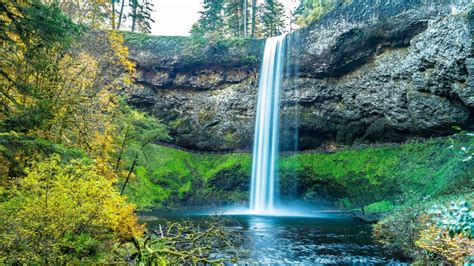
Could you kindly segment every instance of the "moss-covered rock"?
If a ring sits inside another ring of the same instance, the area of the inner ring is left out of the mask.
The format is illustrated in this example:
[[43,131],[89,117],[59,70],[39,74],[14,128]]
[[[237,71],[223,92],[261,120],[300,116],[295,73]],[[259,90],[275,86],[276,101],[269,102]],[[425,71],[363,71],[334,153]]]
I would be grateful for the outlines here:
[[243,172],[240,164],[236,164],[231,167],[223,169],[218,172],[214,174],[208,182],[208,186],[214,189],[229,192],[248,191],[249,189],[250,177],[247,173]]
[[168,69],[175,68],[206,68],[212,66],[226,67],[245,66],[258,66],[262,56],[264,40],[254,39],[231,39],[211,40],[199,37],[169,36],[154,36],[138,33],[125,32],[125,37],[126,45],[130,47],[130,57],[137,62],[139,68],[153,68],[157,66]]
[[[349,209],[366,206],[366,211],[386,211],[403,203],[428,198],[435,198],[439,196],[460,193],[460,188],[467,191],[474,189],[474,160],[472,159],[474,150],[474,138],[467,135],[459,135],[452,137],[399,145],[387,145],[379,147],[349,148],[339,150],[333,153],[303,153],[281,157],[279,167],[280,188],[283,198],[303,199],[309,202],[324,201]],[[232,203],[242,203],[248,201],[248,191],[251,172],[251,154],[245,153],[231,154],[196,154],[157,145],[150,145],[146,150],[148,161],[142,162],[135,180],[131,182],[127,192],[130,198],[143,209],[182,205],[203,205]]]

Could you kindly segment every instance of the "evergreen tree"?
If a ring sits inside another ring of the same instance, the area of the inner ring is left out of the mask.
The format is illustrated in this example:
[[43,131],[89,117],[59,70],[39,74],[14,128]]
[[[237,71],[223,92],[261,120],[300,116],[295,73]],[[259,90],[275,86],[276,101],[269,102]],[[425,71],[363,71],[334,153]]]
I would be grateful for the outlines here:
[[131,0],[130,4],[131,10],[129,16],[132,20],[132,24],[131,29],[132,32],[139,31],[137,32],[150,33],[151,31],[151,25],[149,25],[155,21],[151,18],[151,14],[153,11],[153,5],[152,1],[148,0]]
[[270,37],[280,35],[284,31],[285,23],[285,9],[284,5],[277,0],[265,0],[265,3],[261,5],[260,13],[260,17],[263,25],[263,31],[265,36]]
[[351,2],[350,0],[301,0],[300,4],[293,14],[294,18],[294,22],[300,27],[306,26],[319,19],[326,14],[332,10],[340,6],[345,5]]
[[223,35],[225,26],[224,19],[224,0],[204,0],[204,10],[200,12],[201,16],[197,23],[192,27],[191,33],[195,35]]
[[229,35],[236,37],[245,37],[245,19],[244,0],[227,0],[225,6],[225,14],[228,31]]
[[251,18],[252,22],[251,23],[251,37],[254,38],[255,38],[256,30],[256,22],[258,8],[257,4],[257,0],[252,0],[252,9]]

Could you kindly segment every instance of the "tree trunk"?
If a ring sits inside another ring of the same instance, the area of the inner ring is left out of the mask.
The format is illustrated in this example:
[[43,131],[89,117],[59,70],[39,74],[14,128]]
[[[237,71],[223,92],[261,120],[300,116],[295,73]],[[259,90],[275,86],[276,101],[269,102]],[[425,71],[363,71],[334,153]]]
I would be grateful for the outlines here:
[[134,32],[135,32],[136,24],[136,18],[137,12],[138,0],[132,0],[133,5],[132,6],[132,13],[133,11],[132,20],[132,26],[131,31]]
[[257,0],[252,0],[252,17],[251,33],[251,37],[254,38],[255,38],[256,22],[256,13],[257,9],[256,4],[257,4]]
[[111,20],[111,25],[113,30],[115,30],[116,26],[115,21],[115,5],[114,0],[111,0],[112,9]]
[[130,169],[127,176],[125,181],[122,187],[120,195],[123,195],[125,189],[127,184],[128,184],[129,181],[132,173],[137,162],[139,154],[139,152],[137,152],[131,167],[130,168]]
[[124,139],[121,146],[117,160],[115,170],[117,172],[119,168],[120,164],[123,154],[126,145],[126,141],[127,141],[129,137],[130,127],[127,126],[127,129],[125,133]]
[[120,196],[121,195],[123,195],[125,189],[130,179],[131,175],[133,172],[134,168],[136,165],[138,161],[140,151],[141,152],[143,152],[144,148],[155,138],[150,138],[143,143],[141,147],[136,153],[134,160],[127,175],[126,179],[122,187]]
[[117,30],[120,30],[121,24],[123,17],[123,13],[125,0],[122,0],[122,1],[119,14],[117,26]]
[[248,36],[248,4],[248,0],[244,0],[244,4],[243,6],[244,10],[243,14],[244,18],[244,23],[243,28],[244,26],[243,32],[244,38],[247,38]]
[[242,32],[243,26],[242,28],[241,14],[242,12],[241,7],[238,7],[236,10],[236,18],[237,22],[235,35],[237,36],[235,37],[240,37],[242,36]]

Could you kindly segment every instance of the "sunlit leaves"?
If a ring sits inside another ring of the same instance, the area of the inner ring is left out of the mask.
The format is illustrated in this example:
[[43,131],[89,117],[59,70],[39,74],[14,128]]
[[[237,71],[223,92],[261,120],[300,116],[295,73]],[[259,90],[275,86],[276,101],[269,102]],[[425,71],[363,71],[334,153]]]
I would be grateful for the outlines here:
[[[121,98],[121,90],[133,82],[135,66],[128,58],[128,50],[124,43],[122,34],[116,31],[100,32],[79,27],[63,14],[56,3],[48,3],[11,1],[0,5],[0,50],[0,145],[0,213],[0,262],[13,263],[23,263],[62,264],[68,262],[92,262],[103,261],[103,253],[109,254],[113,244],[133,240],[141,235],[143,228],[138,225],[134,210],[117,191],[115,186],[124,171],[130,176],[133,169],[116,162],[122,130],[129,124],[134,142],[121,148],[136,150],[137,143],[152,141],[160,135],[166,135],[165,130],[157,121],[129,109]],[[101,28],[103,21],[101,12],[108,12],[109,2],[100,0],[77,3],[78,7],[61,2],[61,8],[85,8],[95,14],[91,17],[84,13],[87,26]],[[63,150],[80,152],[74,158],[84,158],[80,160],[69,158],[62,160],[57,156],[44,160],[59,147]],[[78,17],[68,14],[77,22]]]
[[128,75],[124,75],[124,83],[130,84],[132,81],[135,74],[135,65],[132,61],[128,59],[128,47],[124,45],[124,39],[123,34],[116,31],[110,31],[108,35],[111,47],[111,49],[115,52],[114,56],[117,64],[124,68]]
[[428,251],[443,257],[448,261],[458,265],[462,265],[474,251],[474,212],[472,211],[470,202],[466,201],[460,201],[458,202],[452,202],[446,206],[444,205],[435,205],[429,212],[429,221],[427,224],[427,228],[421,231],[419,239],[416,241],[416,245]]
[[27,5],[25,1],[22,5],[15,0],[2,5],[2,16],[10,19],[1,22],[2,33],[0,36],[1,40],[0,67],[0,99],[2,103],[0,118],[4,119],[3,130],[16,130],[25,132],[29,129],[44,126],[43,121],[33,114],[40,114],[46,118],[50,118],[48,101],[55,88],[54,83],[58,69],[58,61],[61,57],[62,51],[69,48],[74,37],[78,32],[78,28],[65,17],[55,5],[47,6],[36,4]]
[[352,2],[352,0],[343,0],[339,1],[327,0],[302,0],[300,5],[295,13],[296,19],[296,24],[301,27],[304,27],[319,19],[332,10],[340,5],[344,4],[348,4]]
[[[111,10],[111,0],[82,0],[80,1],[60,1],[59,7],[60,7],[62,11],[76,23],[86,25],[92,28],[106,30],[109,26],[109,22]],[[53,2],[53,0],[47,0],[46,2]]]
[[[61,165],[59,156],[54,156],[50,159],[37,164],[27,171],[27,176],[19,180],[8,193],[8,200],[0,205],[0,212],[5,213],[0,218],[1,233],[0,256],[6,256],[8,262],[64,263],[68,261],[89,259],[97,254],[93,254],[108,247],[114,241],[129,240],[142,234],[142,226],[138,225],[133,206],[126,203],[113,187],[112,182],[100,175],[94,165],[87,164],[76,160],[65,166]],[[84,254],[76,244],[80,243],[84,244],[86,240],[94,244],[89,249],[89,253]]]

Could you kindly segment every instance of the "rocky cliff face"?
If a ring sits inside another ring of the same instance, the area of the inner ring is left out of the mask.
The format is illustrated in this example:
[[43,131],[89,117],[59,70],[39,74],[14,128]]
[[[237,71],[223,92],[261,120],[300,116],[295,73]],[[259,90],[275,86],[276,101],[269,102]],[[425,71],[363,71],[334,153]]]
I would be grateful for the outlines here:
[[[472,129],[474,120],[474,54],[473,50],[474,14],[468,10],[468,1],[459,1],[452,5],[442,1],[392,1],[388,4],[380,4],[375,0],[354,0],[351,5],[339,8],[311,26],[288,36],[287,71],[282,90],[282,144],[285,149],[292,149],[294,132],[298,132],[298,145],[300,149],[316,148],[331,143],[349,144],[363,142],[396,142],[415,137],[425,137],[450,134],[454,125]],[[260,60],[264,44],[263,40],[234,40],[210,42],[188,38],[149,37],[129,35],[127,39],[132,59],[137,62],[139,86],[130,89],[130,103],[155,115],[169,125],[176,145],[198,150],[229,150],[250,149],[252,145]]]

